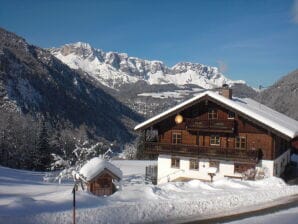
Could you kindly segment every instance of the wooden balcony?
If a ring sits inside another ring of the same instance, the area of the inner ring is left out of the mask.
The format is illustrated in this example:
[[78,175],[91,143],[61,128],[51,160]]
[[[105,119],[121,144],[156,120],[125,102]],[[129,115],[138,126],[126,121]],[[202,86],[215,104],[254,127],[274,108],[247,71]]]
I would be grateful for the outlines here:
[[207,120],[189,119],[185,119],[186,129],[189,130],[199,131],[212,132],[218,132],[233,133],[235,129],[235,121],[233,120]]
[[232,148],[210,147],[203,147],[195,145],[173,144],[153,142],[145,142],[145,152],[148,154],[166,154],[176,156],[180,156],[195,157],[199,158],[227,160],[232,161],[246,162],[257,163],[260,158],[260,150],[246,150],[248,149],[243,150]]

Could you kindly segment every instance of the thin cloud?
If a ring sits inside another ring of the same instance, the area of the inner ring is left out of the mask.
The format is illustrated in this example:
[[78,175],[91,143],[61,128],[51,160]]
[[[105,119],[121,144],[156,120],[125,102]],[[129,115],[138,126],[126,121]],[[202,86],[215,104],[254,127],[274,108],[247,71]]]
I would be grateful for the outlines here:
[[231,43],[228,43],[222,46],[223,49],[228,49],[239,48],[237,49],[244,48],[260,48],[262,46],[260,42],[262,42],[262,39],[250,39],[252,40],[247,40],[239,41]]
[[294,0],[294,3],[292,9],[292,15],[293,17],[292,18],[293,22],[298,24],[298,0]]
[[219,69],[219,70],[221,73],[225,73],[228,69],[228,68],[227,64],[223,61],[222,60],[218,60],[217,62]]

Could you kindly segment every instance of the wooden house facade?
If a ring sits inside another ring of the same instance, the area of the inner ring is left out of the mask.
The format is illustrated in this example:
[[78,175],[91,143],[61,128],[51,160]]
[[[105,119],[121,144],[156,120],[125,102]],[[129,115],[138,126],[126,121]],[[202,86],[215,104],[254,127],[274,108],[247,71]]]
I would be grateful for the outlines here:
[[86,186],[88,191],[95,195],[100,196],[110,195],[114,193],[117,189],[116,184],[121,180],[122,176],[122,171],[117,167],[113,164],[99,157],[95,157],[90,160],[80,169],[79,176]]
[[114,181],[120,181],[120,177],[117,176],[113,173],[107,169],[104,169],[104,170],[92,179],[86,182],[87,188],[87,190],[95,195],[100,196],[109,195],[113,194],[116,190],[116,186],[114,185]]
[[233,98],[231,89],[226,87],[221,90],[219,94],[209,91],[201,94],[144,122],[136,127],[135,130],[143,131],[146,154],[158,154],[158,183],[162,183],[181,178],[210,180],[210,175],[208,171],[210,167],[216,167],[217,172],[214,178],[219,178],[224,176],[231,177],[241,177],[242,173],[251,168],[255,169],[266,168],[269,175],[280,176],[284,171],[286,166],[290,160],[290,148],[298,134],[298,122],[250,99]]

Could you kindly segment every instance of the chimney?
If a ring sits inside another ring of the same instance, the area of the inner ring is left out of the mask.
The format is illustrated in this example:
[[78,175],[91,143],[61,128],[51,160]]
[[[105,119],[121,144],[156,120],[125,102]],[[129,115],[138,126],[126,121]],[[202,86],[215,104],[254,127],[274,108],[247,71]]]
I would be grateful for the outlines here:
[[227,84],[223,84],[223,85],[220,91],[219,90],[219,94],[229,99],[232,99],[232,89],[228,87],[230,86]]

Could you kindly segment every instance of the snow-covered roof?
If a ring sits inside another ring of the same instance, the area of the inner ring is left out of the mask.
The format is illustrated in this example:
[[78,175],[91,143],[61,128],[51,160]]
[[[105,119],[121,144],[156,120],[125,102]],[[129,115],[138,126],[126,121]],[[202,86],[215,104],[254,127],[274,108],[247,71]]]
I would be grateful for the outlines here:
[[87,182],[91,180],[99,174],[106,169],[108,170],[121,179],[122,177],[122,171],[117,167],[111,163],[101,158],[97,157],[95,157],[88,161],[79,171],[80,175],[83,175]]
[[151,118],[136,126],[134,130],[138,130],[147,126],[152,123],[154,123],[170,114],[175,112],[196,101],[205,96],[208,96],[230,107],[231,108],[243,113],[252,118],[291,138],[298,136],[298,121],[291,118],[272,109],[249,98],[241,98],[233,97],[231,100],[217,93],[209,91],[206,91],[170,109]]

